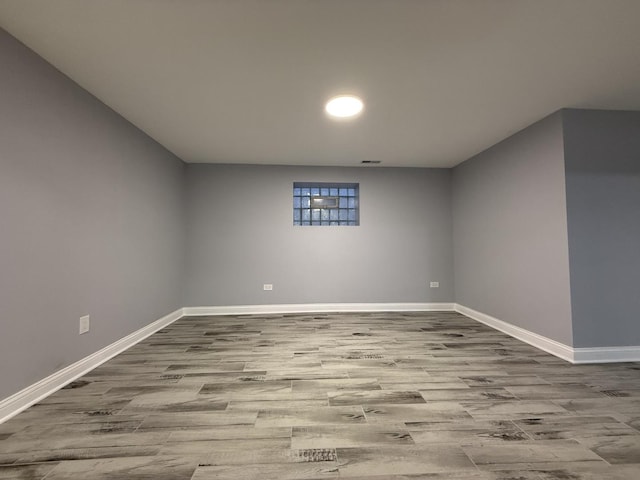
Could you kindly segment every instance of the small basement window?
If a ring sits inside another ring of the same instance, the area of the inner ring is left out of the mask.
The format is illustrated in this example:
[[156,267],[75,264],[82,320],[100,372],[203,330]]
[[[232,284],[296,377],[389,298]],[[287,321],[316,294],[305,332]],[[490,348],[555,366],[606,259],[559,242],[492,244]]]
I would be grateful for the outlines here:
[[323,183],[293,182],[293,224],[303,226],[317,225],[322,226],[355,226],[359,225],[359,183]]

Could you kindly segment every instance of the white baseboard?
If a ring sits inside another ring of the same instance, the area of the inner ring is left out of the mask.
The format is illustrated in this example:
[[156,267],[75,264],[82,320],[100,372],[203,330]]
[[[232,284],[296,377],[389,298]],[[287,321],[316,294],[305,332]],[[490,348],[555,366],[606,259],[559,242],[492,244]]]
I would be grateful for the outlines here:
[[454,303],[320,303],[318,304],[292,304],[258,305],[216,306],[194,307],[183,308],[184,316],[205,316],[253,314],[313,313],[344,312],[386,312],[439,311],[453,311]]
[[629,362],[640,361],[640,346],[601,347],[585,348],[575,348],[498,319],[459,304],[454,304],[455,311],[540,349],[574,364]]
[[14,416],[78,378],[120,353],[131,347],[159,330],[181,318],[183,314],[183,309],[179,309],[92,354],[60,370],[28,387],[5,399],[0,402],[0,424]]
[[573,348],[564,344],[522,328],[508,323],[483,313],[455,303],[454,310],[475,320],[531,345],[553,355],[573,363]]
[[630,362],[640,361],[640,346],[578,348],[574,348],[461,305],[453,303],[343,303],[325,304],[316,304],[251,305],[229,306],[187,307],[179,309],[100,350],[62,369],[0,402],[0,424],[14,416],[110,359],[184,316],[208,316],[254,314],[308,313],[346,312],[408,312],[431,311],[455,311],[574,364],[593,363]]
[[640,346],[621,346],[619,347],[579,347],[574,349],[574,358],[573,363],[577,364],[594,363],[608,363],[631,362],[640,362]]

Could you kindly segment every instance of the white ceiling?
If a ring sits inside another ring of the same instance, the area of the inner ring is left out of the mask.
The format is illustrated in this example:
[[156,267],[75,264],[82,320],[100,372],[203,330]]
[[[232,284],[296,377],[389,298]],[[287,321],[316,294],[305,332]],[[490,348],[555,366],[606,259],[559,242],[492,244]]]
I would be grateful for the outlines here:
[[[381,160],[383,166],[453,166],[561,107],[640,110],[640,0],[0,0],[0,25],[63,72],[187,162],[323,165],[358,165],[363,160]],[[366,105],[364,115],[352,122],[335,122],[324,117],[323,104],[330,95],[348,92],[362,95]]]

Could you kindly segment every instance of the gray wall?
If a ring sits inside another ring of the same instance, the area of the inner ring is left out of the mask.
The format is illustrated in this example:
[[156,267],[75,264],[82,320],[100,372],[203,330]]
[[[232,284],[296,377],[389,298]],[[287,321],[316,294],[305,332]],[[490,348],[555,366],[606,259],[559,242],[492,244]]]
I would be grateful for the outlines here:
[[640,345],[640,112],[624,112],[581,110],[564,110],[564,132],[572,310],[574,326],[574,347]]
[[455,298],[457,303],[571,346],[572,338],[564,170],[564,163],[561,113],[555,113],[454,168],[453,173],[453,219]]
[[[341,302],[453,302],[450,198],[450,170],[439,169],[265,167],[261,166],[193,165],[187,167],[188,203],[187,305],[196,306]],[[292,222],[292,185],[293,181],[360,182],[360,227],[293,227]],[[440,289],[429,289],[428,281],[440,281]],[[273,292],[265,292],[262,288],[264,283],[274,284]]]
[[[184,165],[181,161],[94,98],[6,33],[0,31],[0,286],[0,400],[182,306],[181,289],[184,244],[183,211]],[[91,332],[78,336],[79,316],[91,314]]]

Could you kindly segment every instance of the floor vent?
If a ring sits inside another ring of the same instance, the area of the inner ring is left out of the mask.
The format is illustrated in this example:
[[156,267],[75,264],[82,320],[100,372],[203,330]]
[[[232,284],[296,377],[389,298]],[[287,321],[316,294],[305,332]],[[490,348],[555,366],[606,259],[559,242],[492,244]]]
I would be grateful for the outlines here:
[[297,460],[303,462],[321,462],[334,461],[337,459],[336,450],[334,449],[304,449],[295,451],[293,453]]

